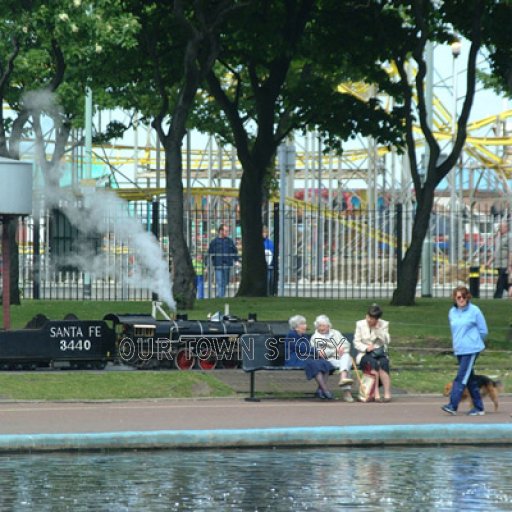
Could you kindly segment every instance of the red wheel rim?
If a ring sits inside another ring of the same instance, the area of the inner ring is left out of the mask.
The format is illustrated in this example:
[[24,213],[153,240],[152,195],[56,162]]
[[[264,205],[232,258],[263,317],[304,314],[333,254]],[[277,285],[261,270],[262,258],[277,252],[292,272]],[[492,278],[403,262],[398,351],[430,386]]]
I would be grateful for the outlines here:
[[209,352],[202,354],[198,357],[198,366],[203,370],[211,370],[215,368],[217,364],[218,358],[217,360],[217,356],[214,352],[210,351]]
[[195,358],[189,350],[185,349],[180,349],[176,355],[175,360],[175,365],[177,369],[182,370],[190,370],[193,366],[195,362]]

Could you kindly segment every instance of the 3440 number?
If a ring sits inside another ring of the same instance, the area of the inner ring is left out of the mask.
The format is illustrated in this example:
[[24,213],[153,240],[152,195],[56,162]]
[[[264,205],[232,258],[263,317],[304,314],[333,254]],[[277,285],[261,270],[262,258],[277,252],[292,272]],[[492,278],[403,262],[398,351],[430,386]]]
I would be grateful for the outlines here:
[[91,348],[91,341],[87,339],[83,340],[60,340],[60,351],[89,351]]

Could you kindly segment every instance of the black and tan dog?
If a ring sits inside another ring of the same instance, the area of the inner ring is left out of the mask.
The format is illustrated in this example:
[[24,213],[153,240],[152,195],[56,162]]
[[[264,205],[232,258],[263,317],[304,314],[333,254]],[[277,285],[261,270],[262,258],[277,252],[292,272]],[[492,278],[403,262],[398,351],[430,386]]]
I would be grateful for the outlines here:
[[[495,413],[498,409],[498,401],[499,393],[503,391],[503,386],[500,381],[496,381],[488,377],[483,375],[479,375],[475,374],[478,384],[481,396],[483,398],[488,395],[494,404]],[[450,382],[445,385],[444,392],[444,396],[449,396],[451,392],[452,386],[452,382]],[[464,390],[462,397],[462,401],[471,399],[467,386]]]

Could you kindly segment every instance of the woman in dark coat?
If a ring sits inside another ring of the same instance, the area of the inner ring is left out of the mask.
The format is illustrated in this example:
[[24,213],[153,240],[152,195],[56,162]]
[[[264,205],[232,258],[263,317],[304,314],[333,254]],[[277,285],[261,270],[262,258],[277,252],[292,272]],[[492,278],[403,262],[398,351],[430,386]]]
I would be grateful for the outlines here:
[[308,380],[315,379],[318,385],[315,395],[319,398],[333,400],[333,396],[327,387],[327,379],[329,374],[335,371],[335,367],[330,362],[325,359],[325,355],[322,350],[317,350],[310,344],[309,337],[305,334],[307,329],[306,319],[300,315],[295,315],[289,319],[290,330],[285,341],[285,366],[294,367],[303,367]]

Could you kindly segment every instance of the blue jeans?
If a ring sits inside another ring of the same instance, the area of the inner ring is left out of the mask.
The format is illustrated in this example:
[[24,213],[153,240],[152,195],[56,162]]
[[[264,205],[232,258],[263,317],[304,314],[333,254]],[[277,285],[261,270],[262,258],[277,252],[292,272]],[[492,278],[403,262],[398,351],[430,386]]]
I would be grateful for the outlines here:
[[204,277],[203,275],[200,275],[196,276],[196,287],[197,293],[196,298],[199,299],[203,299],[204,297]]
[[274,271],[272,267],[268,267],[267,270],[267,295],[271,296],[272,294],[273,296],[274,288],[274,284],[273,279]]
[[229,283],[230,273],[230,267],[215,267],[216,292],[216,297],[220,298],[225,297],[226,287]]
[[457,357],[459,365],[458,371],[453,383],[450,399],[450,404],[453,409],[457,410],[460,401],[466,385],[473,401],[474,407],[483,412],[484,407],[479,390],[478,384],[473,372],[475,361],[479,354],[475,353],[476,354],[458,355]]

